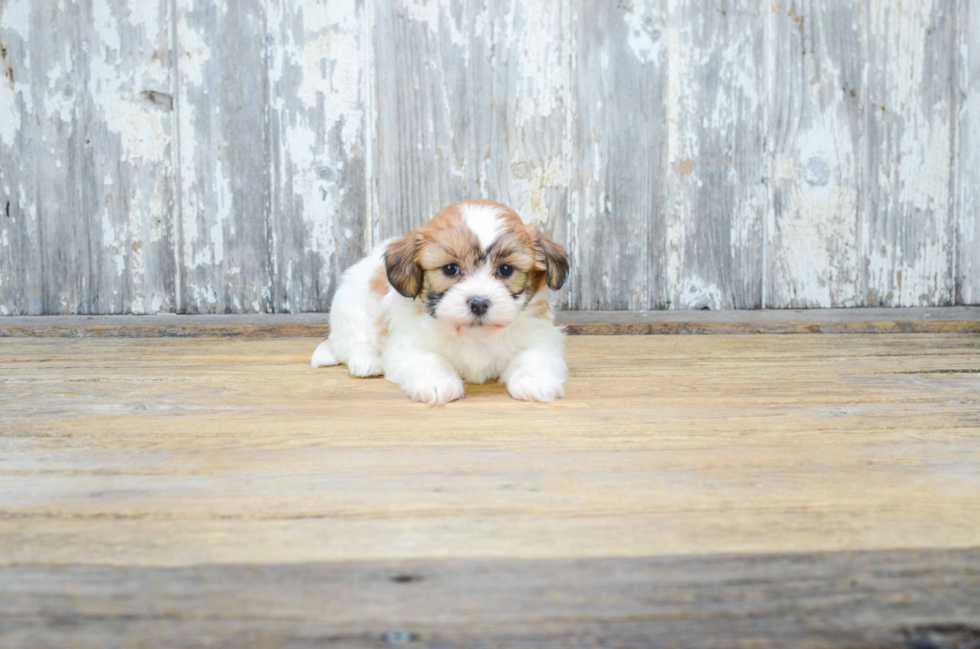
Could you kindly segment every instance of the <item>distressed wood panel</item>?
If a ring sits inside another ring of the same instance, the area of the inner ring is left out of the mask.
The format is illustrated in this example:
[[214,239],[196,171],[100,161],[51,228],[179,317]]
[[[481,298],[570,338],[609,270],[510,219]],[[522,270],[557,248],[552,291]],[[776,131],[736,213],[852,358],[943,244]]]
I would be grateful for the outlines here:
[[366,236],[367,203],[365,169],[367,156],[365,130],[368,118],[365,108],[370,89],[367,65],[373,16],[367,15],[362,1],[311,2],[304,0],[285,0],[268,5],[271,142],[270,146],[273,157],[269,245],[272,309],[277,312],[326,311],[341,273],[366,253],[370,243]]
[[959,0],[958,7],[957,79],[958,85],[958,160],[955,192],[958,254],[956,263],[957,279],[957,304],[980,304],[980,0]]
[[468,385],[466,398],[441,409],[412,403],[389,381],[351,378],[344,367],[311,371],[308,361],[317,339],[87,339],[6,339],[0,345],[0,564],[57,565],[68,563],[187,566],[214,563],[308,562],[421,558],[510,557],[541,558],[838,551],[980,547],[980,474],[980,340],[974,335],[853,336],[570,336],[567,398],[551,406],[516,402],[500,384]]
[[0,565],[0,641],[7,647],[70,646],[76,649],[101,649],[114,646],[173,647],[198,646],[202,638],[215,647],[378,647],[403,645],[435,649],[511,647],[685,648],[689,647],[846,649],[863,648],[968,649],[980,642],[980,549],[966,549],[675,557],[594,558],[550,560],[486,558],[333,562],[288,564],[139,567],[112,565]]
[[[558,311],[554,321],[570,335],[749,334],[937,333],[980,334],[980,307],[925,307],[903,308],[879,307],[875,308],[727,311],[683,310],[629,311]],[[272,338],[306,337],[324,339],[329,333],[328,314],[236,314],[172,316],[13,316],[0,320],[0,338],[50,337],[73,338],[122,338],[213,337]]]
[[503,0],[281,0],[84,0],[2,0],[0,12],[0,314],[301,312],[326,310],[341,272],[374,244],[423,222],[441,205],[481,195],[508,203],[570,250],[574,271],[558,302],[573,309],[733,308],[933,305],[980,302],[980,77],[976,0],[833,2],[829,0],[633,0],[616,3],[580,0],[516,3]]
[[864,56],[864,4],[831,0],[797,0],[772,5],[768,17],[769,102],[766,126],[769,140],[771,197],[768,215],[767,306],[797,308],[860,305],[863,300],[863,269],[860,256],[860,224],[863,180]]
[[277,303],[272,291],[270,247],[275,231],[270,214],[274,152],[270,141],[269,76],[266,53],[268,29],[265,0],[176,0],[176,38],[179,49],[177,62],[181,197],[179,214],[180,310],[192,313],[276,311]]
[[768,13],[770,5],[759,0],[712,0],[708,2],[668,1],[668,77],[666,105],[669,161],[667,203],[667,294],[671,308],[761,308],[765,256],[763,232],[767,198],[764,118],[765,66],[763,6]]
[[472,0],[397,1],[376,3],[377,144],[374,167],[378,206],[372,228],[374,241],[397,236],[428,220],[438,209],[453,201],[483,196],[509,204],[528,221],[540,224],[549,235],[563,240],[569,169],[566,114],[569,107],[568,42],[565,36],[569,19],[566,3],[558,0],[530,3]]
[[576,0],[573,5],[572,55],[573,102],[570,115],[572,184],[569,190],[569,235],[567,242],[574,266],[564,302],[573,308],[646,309],[663,307],[668,300],[665,289],[665,261],[666,225],[664,208],[667,142],[664,106],[667,78],[667,21],[665,0],[642,0],[622,3],[599,0]]
[[0,141],[4,215],[0,224],[0,313],[137,313],[169,311],[174,309],[174,263],[172,243],[173,201],[171,59],[169,32],[170,15],[168,2],[129,3],[119,0],[95,0],[79,3],[11,1],[2,7],[0,34],[4,62],[0,96]]
[[952,0],[921,0],[913,3],[894,0],[869,0],[867,24],[866,193],[862,229],[862,255],[866,268],[867,295],[864,302],[870,306],[890,306],[951,304],[954,298],[953,269],[955,226],[950,208],[952,135],[951,108],[954,51],[953,6]]
[[[0,4],[0,157],[0,188],[3,213],[0,217],[0,315],[35,313],[63,313],[62,296],[67,289],[71,304],[78,303],[77,286],[51,287],[51,249],[61,246],[65,255],[76,256],[77,248],[68,244],[68,237],[60,234],[56,216],[59,210],[67,210],[73,195],[70,190],[68,160],[73,149],[75,88],[63,66],[73,60],[72,39],[63,22],[60,30],[47,19],[53,14],[66,11],[69,4],[66,0],[31,1],[17,0]],[[71,269],[72,259],[63,259],[62,270]],[[35,94],[34,87],[46,90]]]

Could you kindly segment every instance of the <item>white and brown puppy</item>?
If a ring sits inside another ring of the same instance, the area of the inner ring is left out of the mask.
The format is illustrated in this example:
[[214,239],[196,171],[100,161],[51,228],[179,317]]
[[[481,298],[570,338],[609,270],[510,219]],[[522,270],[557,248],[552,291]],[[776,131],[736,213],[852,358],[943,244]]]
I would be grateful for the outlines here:
[[403,389],[411,399],[436,405],[459,399],[464,395],[464,382],[481,383],[498,377],[515,399],[549,402],[564,396],[563,384],[569,374],[564,358],[564,333],[554,324],[549,289],[559,290],[569,273],[566,253],[505,205],[484,200],[456,203],[440,211],[428,224],[417,228],[401,238],[386,242],[345,272],[331,305],[329,338],[318,346],[311,361],[313,368],[346,363],[352,376],[383,376]]

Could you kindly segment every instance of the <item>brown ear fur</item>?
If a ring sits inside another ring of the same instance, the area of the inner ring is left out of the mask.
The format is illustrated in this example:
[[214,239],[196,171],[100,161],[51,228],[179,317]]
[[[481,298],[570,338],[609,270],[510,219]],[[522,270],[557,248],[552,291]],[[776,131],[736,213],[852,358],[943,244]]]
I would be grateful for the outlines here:
[[401,295],[411,298],[417,297],[421,291],[423,271],[417,260],[420,238],[417,231],[413,231],[389,244],[384,253],[387,277],[389,282]]
[[546,237],[534,226],[527,227],[531,233],[534,244],[536,265],[537,269],[546,272],[546,282],[549,287],[554,290],[560,289],[566,281],[569,270],[569,263],[567,255],[561,247]]

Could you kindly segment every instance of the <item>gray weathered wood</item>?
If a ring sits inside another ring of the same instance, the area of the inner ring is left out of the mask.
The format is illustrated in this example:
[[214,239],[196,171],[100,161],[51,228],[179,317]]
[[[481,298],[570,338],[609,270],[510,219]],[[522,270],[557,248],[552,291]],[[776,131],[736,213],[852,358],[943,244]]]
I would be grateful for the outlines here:
[[376,3],[377,142],[375,146],[374,179],[379,202],[373,227],[374,242],[402,234],[430,219],[439,208],[458,200],[482,197],[508,203],[528,221],[540,224],[547,233],[560,239],[565,215],[569,167],[566,134],[569,86],[567,62],[569,44],[564,39],[569,19],[567,4],[556,0],[534,3],[483,2],[476,0],[435,0],[425,3],[401,0]]
[[543,560],[485,559],[377,561],[256,565],[209,565],[168,568],[85,565],[17,565],[0,567],[0,640],[5,647],[70,646],[81,649],[137,645],[159,647],[222,646],[329,647],[379,647],[405,644],[420,647],[823,647],[914,647],[919,648],[974,647],[980,638],[980,552],[976,549],[671,557]]
[[[941,307],[779,310],[738,310],[716,311],[694,310],[620,311],[558,311],[555,320],[570,335],[728,334],[869,333],[980,333],[980,307]],[[0,320],[0,338],[47,337],[85,338],[143,338],[208,336],[266,338],[297,337],[325,338],[329,331],[327,314],[304,313],[300,314],[261,314],[125,316],[13,316]]]
[[957,25],[958,41],[956,50],[960,57],[957,62],[958,152],[955,199],[956,203],[957,239],[958,246],[956,264],[957,304],[980,304],[980,0],[959,0]]
[[768,215],[768,269],[767,304],[782,307],[856,306],[863,303],[860,225],[863,177],[863,124],[865,92],[862,79],[864,61],[863,24],[865,14],[863,4],[822,0],[798,0],[774,4],[768,12],[767,64],[771,67],[767,129],[770,146],[769,178],[772,190]]
[[911,3],[894,0],[869,0],[867,24],[866,176],[861,258],[866,266],[867,293],[864,302],[871,306],[899,306],[949,304],[954,300],[953,271],[955,225],[951,218],[951,153],[952,149],[951,96],[953,82],[954,6],[950,0],[923,0]]
[[365,224],[367,213],[365,167],[367,155],[365,133],[368,120],[365,107],[370,89],[367,69],[371,30],[362,28],[362,23],[373,24],[361,1],[323,3],[300,0],[267,3],[269,38],[267,61],[270,77],[269,115],[272,186],[268,248],[272,309],[277,312],[326,311],[342,271],[362,257],[369,247]]
[[180,226],[179,255],[182,273],[179,288],[180,311],[195,313],[276,311],[276,300],[271,291],[270,246],[273,234],[270,214],[273,149],[270,142],[269,73],[266,56],[267,4],[261,0],[234,0],[214,3],[210,0],[176,0],[177,79],[180,144],[180,208],[176,215]]
[[481,196],[506,202],[570,250],[573,274],[558,299],[563,308],[598,309],[905,306],[980,302],[980,29],[975,0],[835,2],[828,0],[668,0],[507,2],[503,0],[335,0],[146,0],[0,0],[0,314],[301,312],[326,310],[342,271],[378,241],[407,232],[450,201]]
[[567,241],[574,268],[564,302],[573,308],[647,309],[663,307],[668,300],[665,288],[666,250],[665,189],[667,142],[664,106],[667,78],[667,30],[666,1],[644,0],[636,2],[607,2],[603,0],[577,0],[573,3],[572,60],[573,105],[570,115],[572,184],[569,188],[569,236]]
[[671,308],[761,308],[764,267],[763,226],[767,200],[764,120],[765,90],[764,30],[763,3],[756,0],[716,0],[692,3],[681,0],[670,0],[668,18],[668,78],[666,102],[669,160],[667,203],[667,292]]
[[3,78],[0,82],[0,177],[2,217],[0,236],[0,313],[150,313],[173,310],[174,265],[172,242],[173,170],[171,160],[173,102],[171,92],[170,14],[167,2],[129,3],[113,0],[78,3],[16,0],[0,5],[0,42],[4,50]]

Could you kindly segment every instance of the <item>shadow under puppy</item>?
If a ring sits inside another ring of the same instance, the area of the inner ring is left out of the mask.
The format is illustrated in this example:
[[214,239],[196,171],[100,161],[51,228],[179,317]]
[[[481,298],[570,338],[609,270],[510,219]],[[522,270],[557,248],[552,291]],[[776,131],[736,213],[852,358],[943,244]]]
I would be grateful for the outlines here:
[[564,357],[564,333],[555,324],[549,294],[563,285],[569,271],[566,253],[531,225],[525,225],[514,211],[499,203],[481,200],[456,203],[439,211],[431,221],[400,238],[382,244],[345,272],[331,305],[329,337],[316,348],[311,363],[314,368],[346,363],[352,376],[385,376],[414,400],[436,405],[462,398],[465,381],[477,384],[499,378],[514,399],[549,402],[564,396],[563,384],[569,375]]

